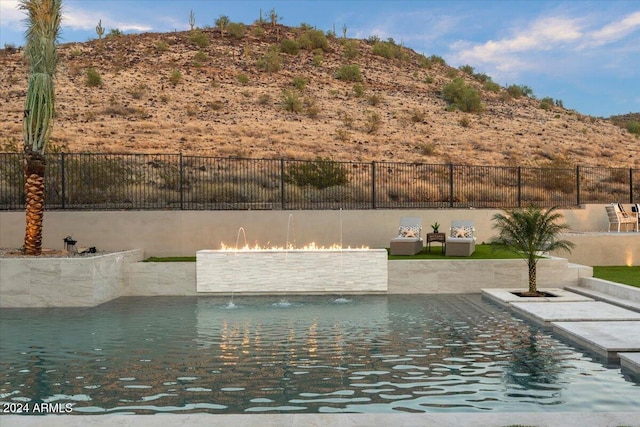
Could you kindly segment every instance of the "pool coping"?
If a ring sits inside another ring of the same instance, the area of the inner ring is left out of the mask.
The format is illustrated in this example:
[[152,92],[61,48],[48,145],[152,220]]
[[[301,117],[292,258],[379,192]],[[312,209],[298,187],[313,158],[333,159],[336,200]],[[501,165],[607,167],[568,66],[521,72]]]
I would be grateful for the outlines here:
[[[217,426],[252,427],[258,425],[264,427],[299,426],[303,425],[316,426],[362,426],[371,427],[392,425],[399,427],[437,426],[442,427],[484,427],[506,425],[541,425],[549,427],[581,427],[587,425],[591,427],[601,427],[617,425],[639,426],[640,412],[574,412],[554,413],[550,412],[460,413],[434,413],[358,414],[263,414],[255,415],[233,414],[157,414],[152,416],[111,414],[107,415],[85,415],[81,416],[69,415],[46,416],[47,427],[82,427],[89,425],[96,427],[116,425],[121,426],[152,427],[163,425],[198,427]],[[19,426],[24,427],[41,427],[44,418],[38,416],[30,416],[6,415],[1,417],[3,427]]]

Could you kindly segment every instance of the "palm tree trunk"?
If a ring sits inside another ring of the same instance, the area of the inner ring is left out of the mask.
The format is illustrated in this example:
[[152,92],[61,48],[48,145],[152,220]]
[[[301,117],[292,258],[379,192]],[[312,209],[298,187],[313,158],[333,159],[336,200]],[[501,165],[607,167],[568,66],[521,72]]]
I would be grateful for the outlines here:
[[25,153],[24,166],[26,201],[26,228],[24,244],[24,253],[28,255],[40,255],[42,248],[42,235],[44,210],[45,168],[45,160],[44,155],[31,151]]
[[529,289],[529,293],[536,294],[537,292],[536,267],[536,262],[531,260],[530,259],[528,263]]

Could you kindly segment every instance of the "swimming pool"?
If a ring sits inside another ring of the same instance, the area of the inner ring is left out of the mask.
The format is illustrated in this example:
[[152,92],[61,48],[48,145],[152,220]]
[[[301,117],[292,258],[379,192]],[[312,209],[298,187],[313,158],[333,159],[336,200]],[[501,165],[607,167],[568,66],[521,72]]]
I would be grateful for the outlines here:
[[231,300],[225,297],[125,297],[94,308],[52,309],[0,309],[0,400],[5,404],[22,402],[72,404],[72,413],[189,413],[352,412],[375,413],[408,412],[635,411],[640,400],[640,379],[622,375],[619,368],[606,366],[539,327],[530,324],[481,299],[480,294],[457,295],[353,296],[344,299],[328,296],[268,297],[244,297]]

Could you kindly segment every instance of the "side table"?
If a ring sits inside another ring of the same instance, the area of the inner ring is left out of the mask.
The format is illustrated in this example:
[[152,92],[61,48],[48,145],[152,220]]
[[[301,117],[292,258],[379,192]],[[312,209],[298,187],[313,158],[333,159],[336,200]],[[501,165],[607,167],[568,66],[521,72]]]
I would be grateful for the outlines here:
[[426,240],[428,249],[428,253],[430,253],[431,247],[431,243],[434,242],[438,242],[442,244],[442,251],[443,255],[445,253],[446,245],[446,233],[427,233],[426,236]]

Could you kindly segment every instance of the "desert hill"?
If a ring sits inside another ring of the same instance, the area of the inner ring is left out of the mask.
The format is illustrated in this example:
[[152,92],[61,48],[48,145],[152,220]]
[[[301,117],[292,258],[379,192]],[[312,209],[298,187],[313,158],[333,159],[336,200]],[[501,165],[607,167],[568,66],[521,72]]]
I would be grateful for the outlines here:
[[[589,116],[563,108],[560,101],[536,99],[526,93],[507,91],[470,67],[452,68],[439,57],[426,57],[392,42],[371,38],[364,40],[328,36],[307,26],[295,28],[266,24],[229,24],[226,29],[198,29],[183,32],[131,35],[116,34],[87,42],[60,44],[56,91],[57,115],[51,146],[69,152],[186,153],[206,156],[305,159],[328,157],[336,160],[387,161],[498,165],[580,165],[634,167],[640,165],[640,139],[608,120]],[[0,151],[19,151],[22,137],[22,116],[27,84],[28,68],[19,49],[0,50]],[[471,106],[472,113],[458,110],[445,100],[443,89],[457,77],[464,90],[473,89],[482,102]]]

